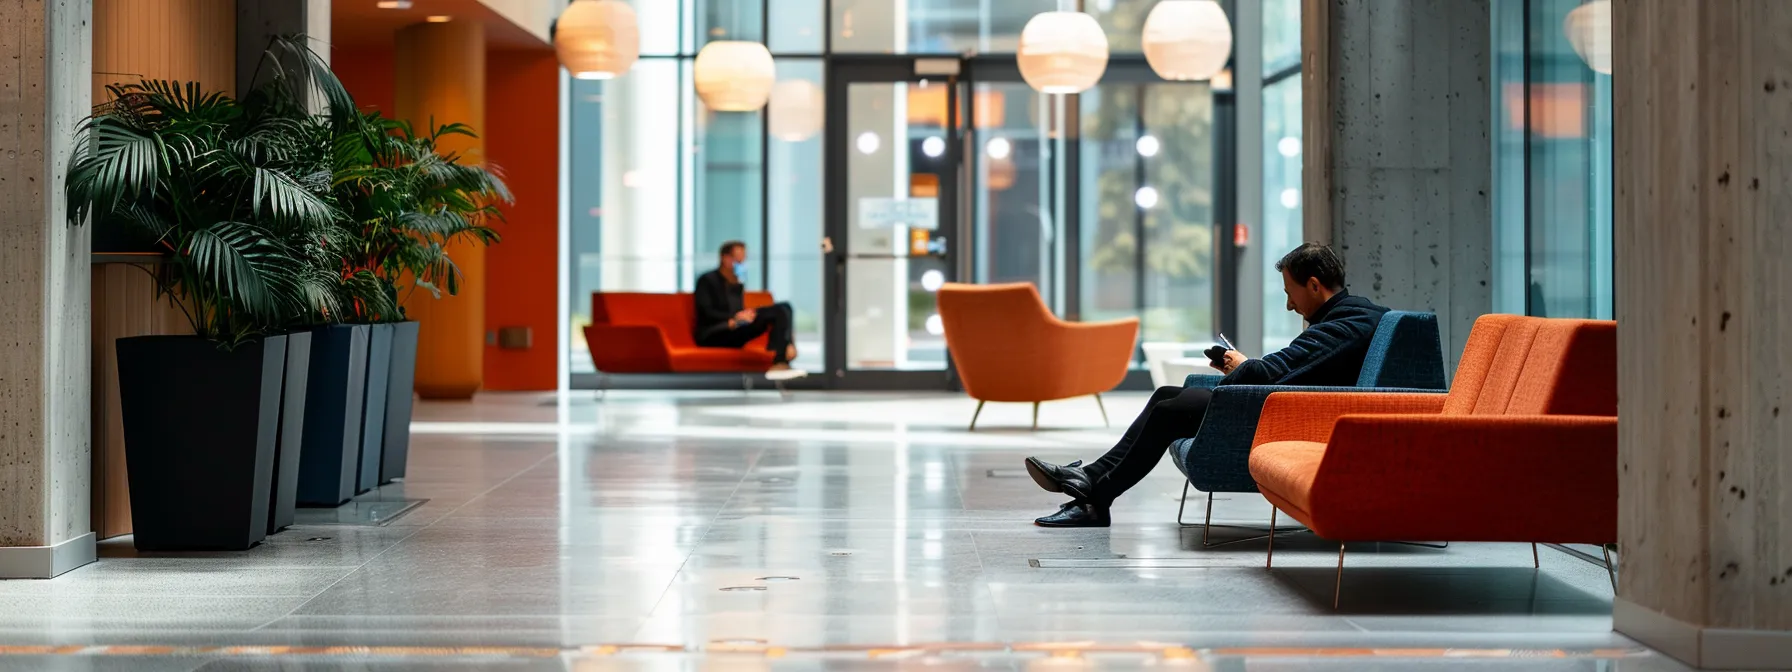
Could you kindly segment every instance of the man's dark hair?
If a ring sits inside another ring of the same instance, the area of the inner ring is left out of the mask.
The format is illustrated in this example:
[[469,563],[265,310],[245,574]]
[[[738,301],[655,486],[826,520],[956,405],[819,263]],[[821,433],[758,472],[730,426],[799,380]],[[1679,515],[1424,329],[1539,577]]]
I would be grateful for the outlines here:
[[719,250],[719,256],[729,256],[733,254],[736,249],[745,248],[747,244],[737,240],[724,242]]
[[1275,265],[1276,270],[1287,272],[1295,281],[1304,285],[1310,278],[1318,278],[1324,287],[1333,291],[1343,290],[1345,283],[1345,271],[1343,262],[1329,246],[1313,243],[1304,243],[1281,258]]

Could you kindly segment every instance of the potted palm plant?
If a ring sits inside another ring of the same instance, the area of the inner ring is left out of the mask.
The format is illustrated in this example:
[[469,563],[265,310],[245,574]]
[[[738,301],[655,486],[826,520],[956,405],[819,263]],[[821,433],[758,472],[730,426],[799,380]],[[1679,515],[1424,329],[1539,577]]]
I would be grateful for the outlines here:
[[464,240],[486,245],[500,239],[491,225],[502,218],[496,203],[511,201],[511,193],[494,171],[465,163],[458,153],[441,151],[441,138],[474,133],[462,124],[433,125],[420,134],[404,121],[387,119],[376,112],[364,114],[355,129],[337,139],[336,199],[348,210],[350,244],[338,248],[345,272],[372,274],[387,302],[356,302],[348,306],[351,321],[372,324],[366,379],[359,486],[365,489],[403,477],[407,461],[419,324],[406,318],[402,299],[420,290],[436,298],[458,293],[461,273],[446,251],[451,243]]
[[266,533],[287,346],[283,326],[336,310],[339,280],[308,241],[334,238],[338,217],[326,186],[297,150],[304,138],[298,120],[250,112],[227,95],[204,92],[198,85],[149,80],[108,87],[114,99],[86,120],[78,131],[78,148],[66,179],[72,219],[140,230],[166,252],[166,259],[154,268],[160,295],[180,306],[193,327],[193,336],[149,336],[119,339],[116,344],[136,547],[147,550],[242,549],[259,542]]

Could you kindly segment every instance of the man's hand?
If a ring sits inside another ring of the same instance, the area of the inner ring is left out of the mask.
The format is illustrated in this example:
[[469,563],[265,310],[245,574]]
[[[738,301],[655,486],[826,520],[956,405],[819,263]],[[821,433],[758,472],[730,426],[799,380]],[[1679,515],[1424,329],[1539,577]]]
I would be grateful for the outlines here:
[[746,309],[741,311],[734,316],[733,321],[739,324],[750,324],[756,319],[756,311],[752,309]]
[[1243,364],[1247,359],[1243,354],[1235,350],[1228,350],[1224,355],[1224,360],[1222,365],[1213,367],[1225,374],[1229,374],[1239,366]]

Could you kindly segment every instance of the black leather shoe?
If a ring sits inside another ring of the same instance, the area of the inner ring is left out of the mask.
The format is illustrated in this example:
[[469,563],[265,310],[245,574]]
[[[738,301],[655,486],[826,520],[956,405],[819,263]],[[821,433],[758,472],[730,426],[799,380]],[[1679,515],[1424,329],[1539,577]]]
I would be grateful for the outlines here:
[[1080,500],[1090,498],[1092,483],[1082,468],[1080,460],[1063,466],[1059,466],[1044,462],[1035,457],[1030,457],[1025,460],[1028,473],[1041,488],[1049,492],[1062,492]]
[[1036,519],[1035,524],[1042,527],[1064,528],[1087,527],[1109,527],[1111,523],[1108,507],[1083,500],[1077,500],[1064,504],[1056,514]]

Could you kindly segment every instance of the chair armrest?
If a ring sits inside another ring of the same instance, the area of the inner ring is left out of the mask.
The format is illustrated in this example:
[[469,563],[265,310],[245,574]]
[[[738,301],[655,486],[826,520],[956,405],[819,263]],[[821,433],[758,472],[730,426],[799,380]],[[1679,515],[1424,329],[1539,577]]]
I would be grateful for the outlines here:
[[1209,374],[1190,374],[1185,379],[1183,386],[1186,389],[1202,389],[1213,390],[1220,386],[1220,382],[1225,378],[1221,375]]
[[1135,354],[1138,331],[1137,318],[1091,323],[1065,322],[1054,318],[1055,322],[1042,333],[1036,335],[1042,346],[1041,359],[1033,364],[1051,368],[1049,378],[1036,388],[1037,398],[1048,400],[1096,394],[1114,389],[1123,381]]
[[660,373],[671,372],[671,346],[660,328],[652,325],[627,325],[599,324],[584,327],[588,349],[593,359],[594,368],[603,373]]
[[[1461,531],[1448,539],[1471,541],[1548,541],[1570,543],[1603,543],[1615,540],[1618,492],[1617,419],[1611,416],[1530,415],[1516,416],[1350,415],[1338,419],[1312,487],[1312,510],[1330,509],[1350,515],[1330,517],[1339,524],[1377,526],[1376,536],[1416,534],[1428,539],[1450,530]],[[1360,538],[1344,529],[1342,539]]]
[[[1277,388],[1263,404],[1252,446],[1277,441],[1300,441],[1325,442],[1331,437],[1335,420],[1346,415],[1370,413],[1397,414],[1436,414],[1442,411],[1447,394],[1438,391],[1390,392],[1369,391],[1377,388],[1330,388],[1325,392],[1287,391]],[[1344,389],[1359,390],[1354,392],[1338,391]]]

